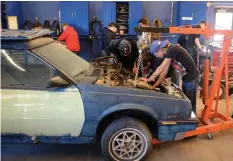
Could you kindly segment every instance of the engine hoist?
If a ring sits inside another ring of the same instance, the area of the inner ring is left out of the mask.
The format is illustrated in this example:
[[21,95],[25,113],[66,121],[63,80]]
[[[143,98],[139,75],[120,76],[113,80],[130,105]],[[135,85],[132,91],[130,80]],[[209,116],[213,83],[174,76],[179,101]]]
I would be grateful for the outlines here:
[[[204,63],[204,70],[203,83],[202,96],[204,107],[201,112],[198,116],[200,122],[203,126],[198,127],[192,131],[184,132],[184,137],[189,137],[204,134],[208,134],[209,138],[212,138],[212,133],[220,131],[227,129],[233,128],[233,120],[230,116],[229,111],[229,106],[230,106],[229,102],[228,71],[228,51],[231,44],[233,32],[232,30],[218,30],[210,28],[209,23],[205,29],[196,28],[174,27],[174,26],[166,28],[144,27],[134,27],[135,32],[148,32],[159,33],[182,34],[195,34],[204,35],[207,39],[216,34],[224,36],[223,45],[220,57],[220,62],[216,69],[212,83],[211,89],[209,91],[209,59],[206,59]],[[224,70],[225,68],[225,75],[226,97],[226,109],[225,113],[221,113],[218,109],[219,105],[219,95],[221,80]],[[155,144],[160,143],[154,138],[153,143]],[[215,101],[215,99],[217,93],[217,97]],[[214,106],[214,101],[216,102]]]

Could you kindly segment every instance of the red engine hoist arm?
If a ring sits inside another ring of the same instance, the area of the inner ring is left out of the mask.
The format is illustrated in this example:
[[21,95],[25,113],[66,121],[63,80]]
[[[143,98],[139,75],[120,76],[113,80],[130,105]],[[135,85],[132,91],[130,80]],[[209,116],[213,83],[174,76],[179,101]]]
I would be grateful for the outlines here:
[[232,37],[232,31],[230,30],[218,30],[212,29],[208,26],[210,25],[208,23],[205,29],[198,28],[194,28],[190,27],[189,28],[183,27],[177,27],[173,26],[166,28],[148,27],[134,27],[134,31],[137,33],[148,32],[159,33],[163,33],[180,34],[198,34],[203,35],[207,38],[208,38],[216,34],[219,35],[223,35],[231,39]]

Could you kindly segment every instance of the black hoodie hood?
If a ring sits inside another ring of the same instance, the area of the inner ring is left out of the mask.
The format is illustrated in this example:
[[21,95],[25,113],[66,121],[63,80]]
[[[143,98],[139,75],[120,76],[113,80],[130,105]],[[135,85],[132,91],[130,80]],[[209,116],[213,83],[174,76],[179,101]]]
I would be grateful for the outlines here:
[[111,41],[111,40],[115,39],[115,33],[107,27],[105,27],[102,29],[102,33],[101,40],[102,40],[101,45],[102,46],[101,49],[104,50],[105,50],[108,45]]

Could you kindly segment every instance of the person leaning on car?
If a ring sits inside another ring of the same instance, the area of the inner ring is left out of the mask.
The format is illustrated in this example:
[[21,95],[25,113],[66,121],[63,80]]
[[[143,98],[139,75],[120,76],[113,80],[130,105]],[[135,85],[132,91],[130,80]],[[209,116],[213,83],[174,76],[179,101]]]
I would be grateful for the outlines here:
[[[164,59],[165,58],[160,58],[153,55],[150,51],[150,50],[145,49],[147,50],[143,50],[142,53],[143,71],[143,77],[145,78],[149,78],[153,73],[162,63]],[[182,88],[181,83],[182,83],[180,77],[179,73],[176,72],[172,66],[170,66],[166,78],[171,78],[171,82],[172,82],[181,88]],[[137,57],[136,64],[138,63],[138,59]],[[140,70],[139,71],[140,73]]]
[[134,67],[134,64],[139,54],[136,41],[133,40],[129,38],[124,38],[122,39],[112,40],[106,48],[105,53],[106,51],[107,56],[114,56],[122,65],[125,68],[132,71]]
[[[142,79],[147,82],[155,82],[154,87],[155,88],[162,83],[162,82],[165,78],[167,76],[170,65],[181,75],[182,79],[182,87],[184,94],[188,97],[191,102],[192,106],[192,110],[196,113],[196,94],[197,84],[199,77],[199,72],[192,58],[188,52],[183,48],[179,45],[174,45],[172,44],[167,40],[163,41],[155,41],[151,44],[150,49],[151,53],[152,53],[157,57],[164,58],[163,62],[162,63],[154,72],[150,77],[149,79],[144,79],[146,78]],[[158,76],[158,78],[156,81],[155,80]]]
[[78,34],[73,27],[69,26],[69,25],[65,23],[62,25],[63,33],[58,37],[58,41],[65,41],[67,49],[68,49],[77,55],[79,55],[80,49],[80,45],[79,41]]

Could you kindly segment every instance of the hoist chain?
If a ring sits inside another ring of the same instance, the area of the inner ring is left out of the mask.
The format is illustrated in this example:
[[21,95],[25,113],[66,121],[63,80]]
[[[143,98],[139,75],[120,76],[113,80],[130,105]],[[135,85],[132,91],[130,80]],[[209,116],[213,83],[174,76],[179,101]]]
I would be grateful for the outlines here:
[[140,66],[141,66],[141,72],[143,76],[143,63],[142,56],[142,52],[140,49],[139,53],[137,65],[135,76],[135,80],[139,79],[138,78]]

